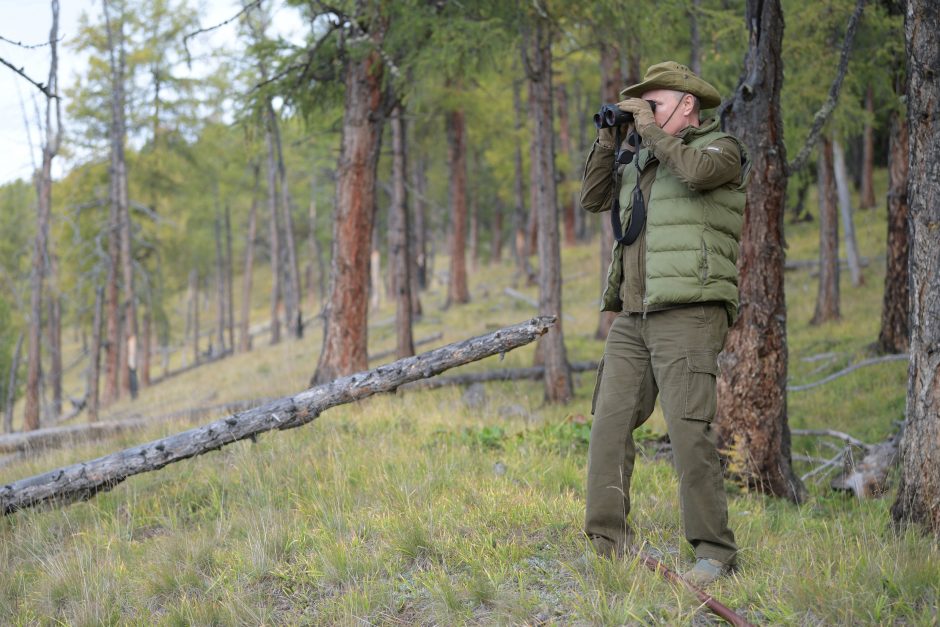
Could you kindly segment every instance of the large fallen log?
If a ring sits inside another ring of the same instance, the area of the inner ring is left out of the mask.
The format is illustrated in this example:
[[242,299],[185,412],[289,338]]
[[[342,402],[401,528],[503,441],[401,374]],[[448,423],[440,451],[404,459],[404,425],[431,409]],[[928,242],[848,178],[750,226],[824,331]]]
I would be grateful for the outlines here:
[[[452,375],[414,382],[402,387],[402,389],[436,389],[449,386],[466,386],[475,384],[499,381],[536,380],[544,376],[544,367],[539,365],[534,367],[490,370],[456,375]],[[581,362],[571,362],[570,367],[573,372],[595,371],[599,363],[591,361],[583,361]]]
[[0,489],[0,507],[4,515],[47,502],[62,504],[92,498],[99,492],[108,490],[133,475],[160,469],[169,464],[206,453],[243,439],[252,438],[266,431],[295,428],[313,421],[326,409],[365,398],[374,394],[393,391],[403,384],[433,376],[448,369],[508,351],[531,342],[546,332],[555,321],[554,317],[541,317],[525,322],[359,373],[343,377],[292,396],[275,400],[260,407],[234,414],[200,427],[88,461],[61,468],[5,485]]

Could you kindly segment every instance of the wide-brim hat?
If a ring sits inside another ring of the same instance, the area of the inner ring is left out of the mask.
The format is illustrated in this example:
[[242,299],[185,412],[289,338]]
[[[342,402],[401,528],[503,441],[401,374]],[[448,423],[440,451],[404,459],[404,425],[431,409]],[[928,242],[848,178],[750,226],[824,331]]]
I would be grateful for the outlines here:
[[621,97],[641,97],[643,93],[658,89],[665,89],[688,93],[698,97],[702,109],[717,107],[721,102],[721,97],[716,88],[696,75],[686,66],[673,61],[667,61],[649,67],[642,82],[628,87],[620,92]]

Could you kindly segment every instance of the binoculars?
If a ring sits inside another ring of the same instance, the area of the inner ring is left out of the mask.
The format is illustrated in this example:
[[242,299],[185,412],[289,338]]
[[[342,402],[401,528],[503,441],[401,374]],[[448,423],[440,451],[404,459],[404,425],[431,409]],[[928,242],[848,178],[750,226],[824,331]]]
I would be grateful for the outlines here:
[[[616,104],[603,104],[597,114],[593,117],[596,128],[610,128],[625,125],[633,122],[634,117],[632,113],[621,110]],[[647,101],[650,105],[651,109],[655,114],[656,106],[656,102]]]

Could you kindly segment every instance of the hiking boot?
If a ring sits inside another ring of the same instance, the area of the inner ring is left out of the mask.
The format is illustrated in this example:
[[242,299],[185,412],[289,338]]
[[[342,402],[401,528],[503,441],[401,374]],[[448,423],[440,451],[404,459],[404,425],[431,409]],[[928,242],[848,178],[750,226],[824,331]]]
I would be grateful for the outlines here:
[[697,560],[696,565],[682,575],[686,581],[698,587],[703,587],[708,585],[731,572],[733,566],[714,559],[702,558]]

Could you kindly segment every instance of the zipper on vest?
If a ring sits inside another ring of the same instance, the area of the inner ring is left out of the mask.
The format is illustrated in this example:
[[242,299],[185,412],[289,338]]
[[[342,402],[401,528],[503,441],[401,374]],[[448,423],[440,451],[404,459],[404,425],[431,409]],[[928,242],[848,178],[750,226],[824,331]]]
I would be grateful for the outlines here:
[[645,320],[647,316],[648,303],[648,299],[646,295],[644,293],[643,302],[643,306],[642,319]]

